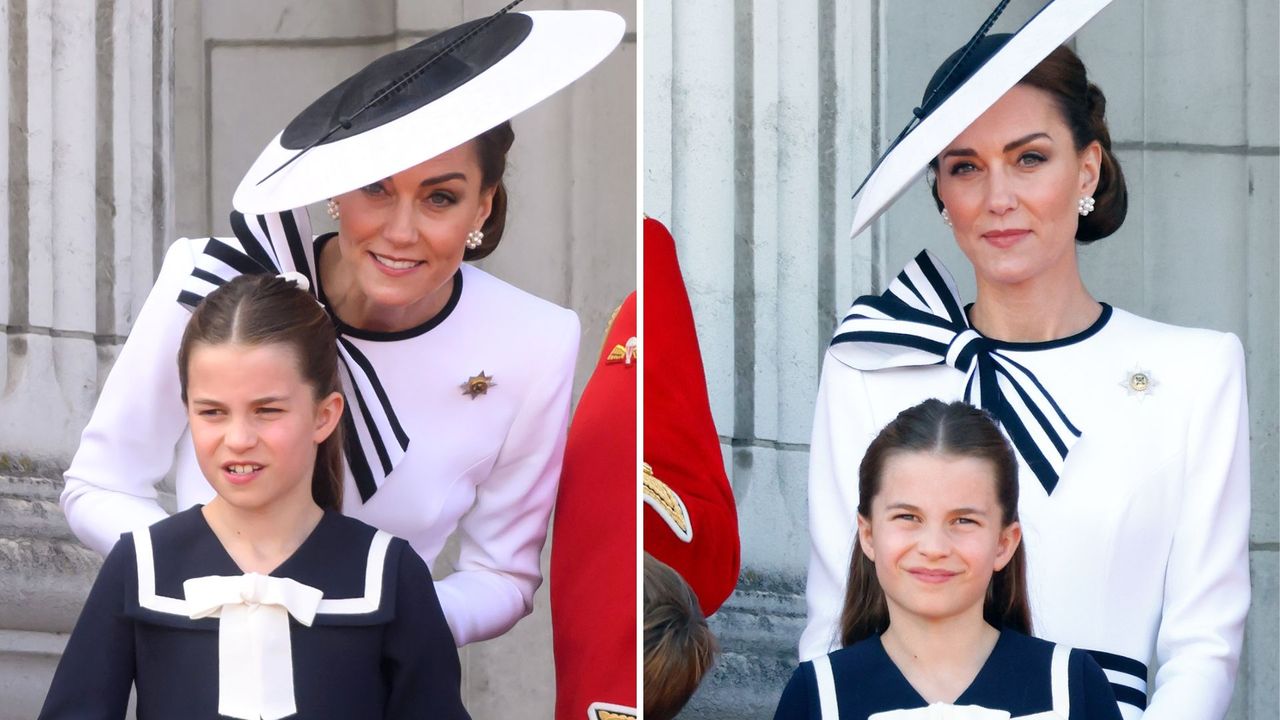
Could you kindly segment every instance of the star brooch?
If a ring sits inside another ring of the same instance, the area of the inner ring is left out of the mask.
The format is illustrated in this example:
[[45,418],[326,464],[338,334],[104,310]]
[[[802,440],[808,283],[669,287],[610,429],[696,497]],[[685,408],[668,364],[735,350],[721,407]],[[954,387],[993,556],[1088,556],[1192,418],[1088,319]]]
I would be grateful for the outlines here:
[[493,376],[487,376],[483,370],[476,375],[469,377],[468,380],[460,385],[463,394],[474,400],[478,396],[487,394],[488,390],[497,385],[493,380]]
[[1136,364],[1133,369],[1125,373],[1124,379],[1118,384],[1124,389],[1129,397],[1136,396],[1142,399],[1149,395],[1154,393],[1154,389],[1159,383],[1149,371],[1143,369]]

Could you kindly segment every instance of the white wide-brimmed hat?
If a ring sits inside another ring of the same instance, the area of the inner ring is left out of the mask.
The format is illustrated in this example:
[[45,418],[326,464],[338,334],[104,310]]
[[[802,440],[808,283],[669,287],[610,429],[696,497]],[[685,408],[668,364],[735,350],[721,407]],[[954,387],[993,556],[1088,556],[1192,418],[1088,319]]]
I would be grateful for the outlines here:
[[382,180],[460,145],[549,97],[597,65],[619,44],[625,29],[625,20],[610,11],[581,10],[504,13],[454,27],[404,49],[383,56],[321,96],[268,144],[241,181],[233,197],[234,209],[247,214],[279,212],[313,203]]
[[1112,0],[1051,0],[1013,35],[987,36],[987,32],[1009,0],[1004,0],[996,9],[973,38],[942,65],[932,79],[920,107],[915,109],[915,117],[877,162],[855,196],[861,193],[849,236],[854,237],[864,230],[917,179],[922,175],[930,162],[971,124],[1051,53]]

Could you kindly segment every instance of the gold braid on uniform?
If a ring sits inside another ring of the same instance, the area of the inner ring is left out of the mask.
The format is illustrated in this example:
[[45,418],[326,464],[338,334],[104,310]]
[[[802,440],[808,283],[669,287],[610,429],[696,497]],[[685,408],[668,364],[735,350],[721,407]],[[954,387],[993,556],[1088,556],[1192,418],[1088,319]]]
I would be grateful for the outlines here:
[[643,490],[645,495],[666,510],[667,517],[678,526],[681,531],[688,533],[689,529],[689,521],[684,507],[677,494],[667,485],[653,474],[652,466],[647,463],[643,463]]

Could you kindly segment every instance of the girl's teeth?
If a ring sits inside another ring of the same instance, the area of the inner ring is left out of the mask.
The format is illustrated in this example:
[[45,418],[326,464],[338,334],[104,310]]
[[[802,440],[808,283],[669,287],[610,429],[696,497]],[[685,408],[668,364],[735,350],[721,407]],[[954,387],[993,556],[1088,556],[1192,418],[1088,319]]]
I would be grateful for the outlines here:
[[257,467],[252,465],[233,465],[228,468],[231,473],[236,474],[247,474],[257,469]]
[[375,259],[382,264],[393,269],[408,269],[420,264],[416,261],[406,260],[395,260],[374,254]]

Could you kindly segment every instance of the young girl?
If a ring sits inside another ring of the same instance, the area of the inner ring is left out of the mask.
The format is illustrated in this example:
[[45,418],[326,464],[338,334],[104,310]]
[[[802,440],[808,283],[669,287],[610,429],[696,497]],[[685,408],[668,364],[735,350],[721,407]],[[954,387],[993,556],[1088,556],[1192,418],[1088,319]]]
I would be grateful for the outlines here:
[[930,399],[899,414],[871,443],[861,463],[859,475],[858,536],[854,546],[841,624],[843,649],[800,665],[781,697],[775,719],[860,720],[1058,718],[1065,720],[1119,720],[1120,716],[1108,679],[1090,655],[1032,637],[1025,578],[1026,568],[1017,513],[1018,495],[1017,464],[1012,450],[986,412],[967,404]]
[[460,668],[453,639],[442,614],[428,569],[407,543],[339,513],[342,480],[341,415],[333,324],[314,298],[287,279],[244,274],[209,295],[193,314],[178,349],[180,383],[199,466],[218,496],[210,502],[124,535],[105,561],[55,675],[41,718],[124,718],[132,685],[137,685],[137,717],[184,718],[468,718],[459,697]]

